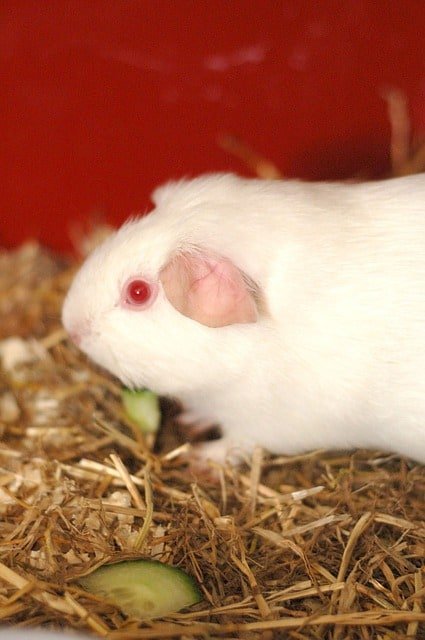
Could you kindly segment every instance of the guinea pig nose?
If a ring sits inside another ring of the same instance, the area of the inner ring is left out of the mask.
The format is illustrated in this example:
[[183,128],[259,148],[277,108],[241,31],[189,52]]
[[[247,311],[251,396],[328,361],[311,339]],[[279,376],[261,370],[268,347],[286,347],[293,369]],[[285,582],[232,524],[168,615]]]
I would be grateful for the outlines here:
[[90,328],[89,323],[85,322],[81,322],[72,326],[68,329],[68,333],[71,339],[77,346],[81,346],[82,340],[90,334]]
[[76,331],[72,331],[68,333],[72,341],[73,342],[78,346],[80,346],[82,341],[82,335]]

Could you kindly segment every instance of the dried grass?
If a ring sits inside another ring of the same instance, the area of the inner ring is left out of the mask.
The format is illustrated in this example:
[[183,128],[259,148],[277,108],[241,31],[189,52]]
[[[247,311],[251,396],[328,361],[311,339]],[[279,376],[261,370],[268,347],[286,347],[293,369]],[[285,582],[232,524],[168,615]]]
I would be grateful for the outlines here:
[[[425,537],[425,467],[379,452],[330,453],[323,451],[292,457],[266,456],[258,449],[244,468],[215,467],[217,481],[194,477],[178,455],[187,449],[174,421],[173,408],[164,404],[164,424],[153,451],[122,412],[118,383],[91,365],[66,338],[59,321],[61,303],[75,268],[31,243],[13,252],[0,252],[0,335],[3,363],[0,380],[0,621],[6,625],[62,627],[91,631],[95,635],[117,640],[149,638],[190,638],[268,640],[275,638],[376,639],[425,638],[424,579]],[[198,580],[205,599],[191,610],[154,621],[129,620],[111,605],[77,587],[76,578],[109,561],[143,556],[180,566]],[[10,336],[22,336],[22,342],[3,342]],[[18,352],[22,361],[12,366]]]

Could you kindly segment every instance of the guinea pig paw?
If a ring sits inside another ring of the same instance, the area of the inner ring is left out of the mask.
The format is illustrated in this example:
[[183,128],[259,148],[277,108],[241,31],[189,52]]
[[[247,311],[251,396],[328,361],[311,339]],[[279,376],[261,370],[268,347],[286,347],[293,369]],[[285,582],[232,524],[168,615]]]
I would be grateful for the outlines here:
[[192,460],[195,465],[206,467],[205,466],[210,462],[224,465],[225,463],[236,464],[241,460],[237,450],[232,446],[233,444],[229,439],[222,437],[222,438],[215,440],[197,444],[192,447],[192,454],[190,464],[192,466]]
[[217,440],[205,442],[198,444],[192,445],[186,457],[190,470],[197,480],[207,480],[215,484],[219,483],[225,464],[229,464],[237,466],[243,459],[243,454],[240,449],[238,450],[231,441],[226,438],[222,438]]
[[209,481],[215,484],[219,482],[220,474],[220,467],[224,464],[226,456],[226,447],[217,445],[221,441],[214,441],[212,442],[204,442],[200,444],[192,445],[190,451],[187,456],[190,471],[197,480]]

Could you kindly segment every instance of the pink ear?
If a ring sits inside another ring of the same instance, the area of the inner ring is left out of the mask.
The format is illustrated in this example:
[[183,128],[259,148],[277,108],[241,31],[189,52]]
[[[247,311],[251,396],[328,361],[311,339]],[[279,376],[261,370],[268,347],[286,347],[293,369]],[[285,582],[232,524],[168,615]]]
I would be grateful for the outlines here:
[[256,304],[253,295],[239,270],[234,266],[232,262],[224,258],[215,258],[201,254],[188,252],[179,254],[170,261],[161,271],[160,278],[166,295],[171,304],[182,314],[200,323],[210,327],[220,327],[232,324],[243,323],[251,323],[257,321],[258,316]]

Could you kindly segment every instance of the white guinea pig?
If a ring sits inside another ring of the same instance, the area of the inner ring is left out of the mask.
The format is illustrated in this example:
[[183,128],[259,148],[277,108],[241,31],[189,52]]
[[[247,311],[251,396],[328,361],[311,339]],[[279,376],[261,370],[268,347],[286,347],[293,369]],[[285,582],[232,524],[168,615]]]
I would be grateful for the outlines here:
[[223,439],[205,444],[201,455],[222,460],[231,443],[248,451],[257,443],[275,453],[295,453],[316,448],[373,448],[394,451],[425,462],[425,175],[358,184],[257,180],[220,174],[167,184],[152,194],[156,208],[149,216],[128,222],[87,259],[73,282],[63,307],[63,324],[83,351],[129,386],[151,388],[158,393],[179,398],[195,414],[221,424]]

